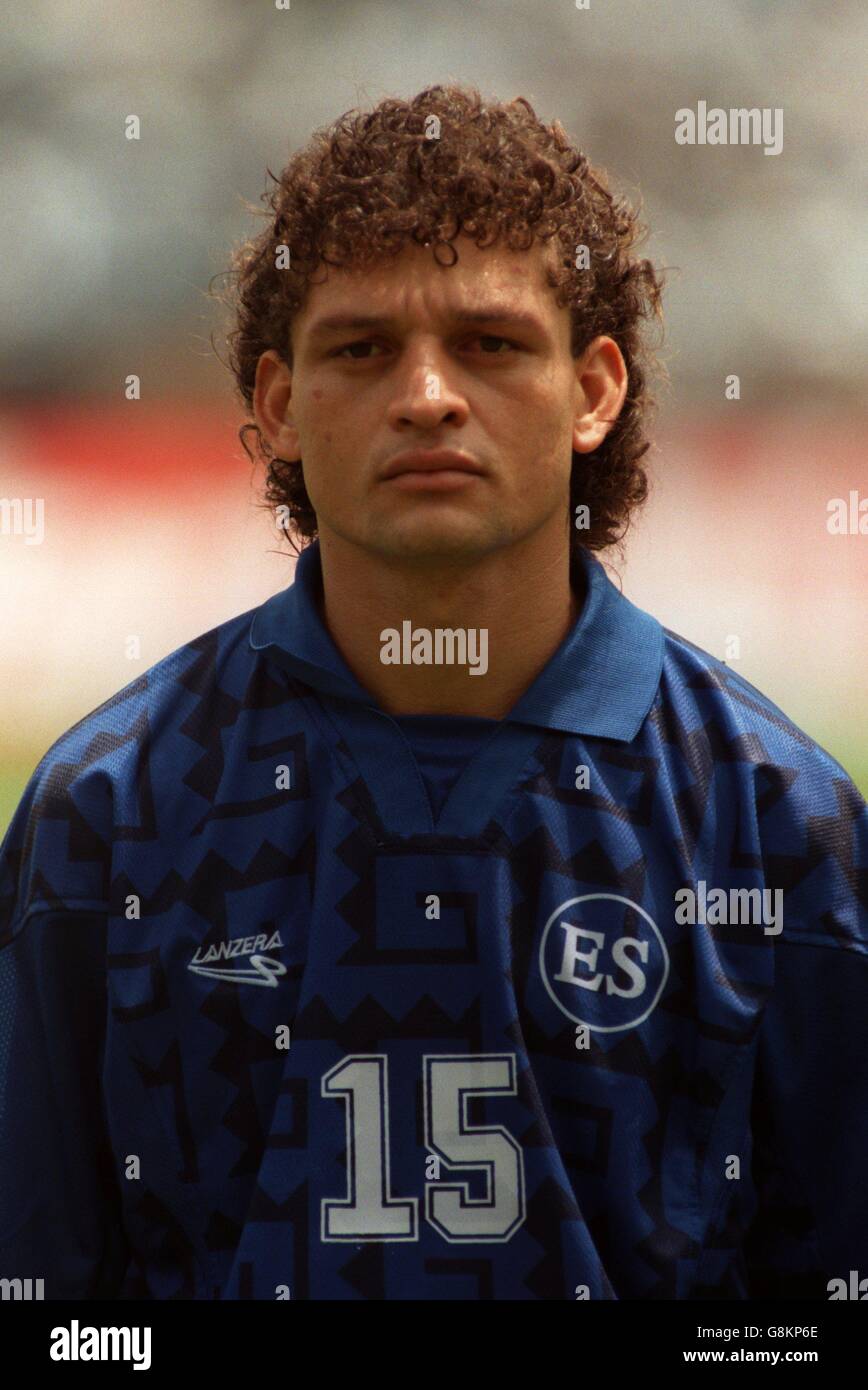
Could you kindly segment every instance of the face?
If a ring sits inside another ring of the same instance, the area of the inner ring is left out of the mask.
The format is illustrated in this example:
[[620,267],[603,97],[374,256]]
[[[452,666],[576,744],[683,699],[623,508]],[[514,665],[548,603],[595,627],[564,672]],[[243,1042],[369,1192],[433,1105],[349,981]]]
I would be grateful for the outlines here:
[[[313,284],[292,326],[293,370],[274,353],[263,354],[258,366],[254,401],[256,420],[281,459],[303,460],[305,485],[316,513],[323,550],[337,539],[377,556],[412,563],[472,560],[515,545],[535,533],[549,530],[553,544],[567,547],[569,534],[569,484],[573,451],[597,448],[620,408],[627,385],[623,361],[612,339],[597,339],[577,362],[570,354],[570,311],[558,306],[544,276],[546,250],[537,242],[524,254],[497,247],[481,250],[461,236],[455,266],[438,265],[430,248],[409,244],[395,259],[365,270],[326,267],[326,278]],[[399,454],[413,450],[457,449],[477,471],[387,473]]]

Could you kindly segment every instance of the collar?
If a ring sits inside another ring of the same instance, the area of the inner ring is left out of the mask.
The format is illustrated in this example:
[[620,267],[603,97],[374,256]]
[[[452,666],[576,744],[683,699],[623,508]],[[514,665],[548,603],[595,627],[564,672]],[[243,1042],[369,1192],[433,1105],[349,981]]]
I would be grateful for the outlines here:
[[[584,549],[579,554],[587,585],[583,609],[567,636],[503,721],[586,736],[632,741],[649,711],[658,688],[663,661],[664,633],[659,621],[630,602],[612,583],[601,563]],[[320,617],[318,601],[323,589],[319,541],[314,541],[300,553],[292,583],[256,609],[250,628],[250,644],[255,651],[266,651],[297,679],[326,694],[379,709],[373,696],[359,683],[346,664]]]

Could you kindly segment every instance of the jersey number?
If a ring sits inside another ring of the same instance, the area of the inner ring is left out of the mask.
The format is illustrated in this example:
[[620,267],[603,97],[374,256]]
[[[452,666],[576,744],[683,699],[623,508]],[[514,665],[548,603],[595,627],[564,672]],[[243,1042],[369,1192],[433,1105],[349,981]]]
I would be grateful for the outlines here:
[[[467,1106],[470,1096],[516,1095],[516,1059],[514,1053],[477,1056],[427,1055],[423,1057],[425,1147],[448,1169],[477,1169],[485,1174],[485,1196],[472,1198],[468,1182],[425,1182],[425,1218],[450,1242],[506,1242],[525,1220],[525,1186],[523,1152],[513,1136],[502,1126],[475,1126],[468,1123]],[[394,1197],[390,1177],[390,1136],[388,1060],[384,1054],[346,1057],[322,1078],[322,1096],[342,1099],[346,1105],[348,1196],[321,1201],[321,1236],[323,1241],[418,1241],[418,1197]]]

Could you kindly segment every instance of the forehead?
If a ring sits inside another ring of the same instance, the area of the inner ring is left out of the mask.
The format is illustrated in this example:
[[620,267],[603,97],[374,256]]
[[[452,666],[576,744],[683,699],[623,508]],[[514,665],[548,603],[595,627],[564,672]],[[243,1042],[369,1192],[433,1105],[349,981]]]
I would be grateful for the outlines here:
[[419,312],[445,318],[458,312],[485,313],[489,318],[524,312],[549,329],[568,312],[557,304],[545,273],[551,257],[551,248],[536,241],[527,251],[512,251],[500,245],[480,249],[467,236],[459,236],[454,243],[459,259],[449,266],[436,261],[432,248],[409,243],[396,256],[379,260],[368,266],[350,267],[323,266],[318,270],[292,328],[310,339],[352,325],[333,321],[339,317],[356,316],[360,319],[377,315],[408,318]]

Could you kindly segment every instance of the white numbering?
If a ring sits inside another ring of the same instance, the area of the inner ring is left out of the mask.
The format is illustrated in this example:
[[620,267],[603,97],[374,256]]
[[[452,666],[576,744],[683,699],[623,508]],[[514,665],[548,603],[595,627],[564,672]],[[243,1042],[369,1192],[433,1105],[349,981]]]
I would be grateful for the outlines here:
[[482,1198],[471,1198],[468,1182],[426,1184],[426,1218],[450,1242],[507,1241],[525,1218],[523,1153],[518,1143],[504,1127],[472,1127],[467,1120],[467,1102],[472,1095],[516,1094],[515,1056],[511,1054],[479,1057],[424,1056],[425,1134],[427,1148],[438,1155],[448,1168],[477,1169],[485,1173],[487,1191]]
[[321,1233],[323,1241],[418,1240],[418,1199],[395,1200],[390,1194],[389,1152],[388,1061],[386,1056],[350,1056],[322,1077],[322,1096],[344,1097],[346,1106],[349,1196],[343,1200],[327,1199],[321,1203]]
[[[515,1139],[503,1126],[473,1126],[467,1120],[467,1105],[471,1096],[516,1095],[516,1059],[514,1053],[477,1056],[425,1055],[423,1064],[426,1147],[449,1169],[473,1169],[485,1173],[485,1195],[473,1199],[468,1182],[426,1182],[425,1217],[451,1243],[507,1241],[525,1220],[524,1154]],[[322,1078],[322,1096],[343,1099],[346,1106],[348,1197],[322,1200],[321,1234],[323,1241],[418,1241],[418,1198],[399,1199],[392,1195],[389,1168],[390,1136],[388,1093],[388,1058],[384,1055],[348,1056]]]

